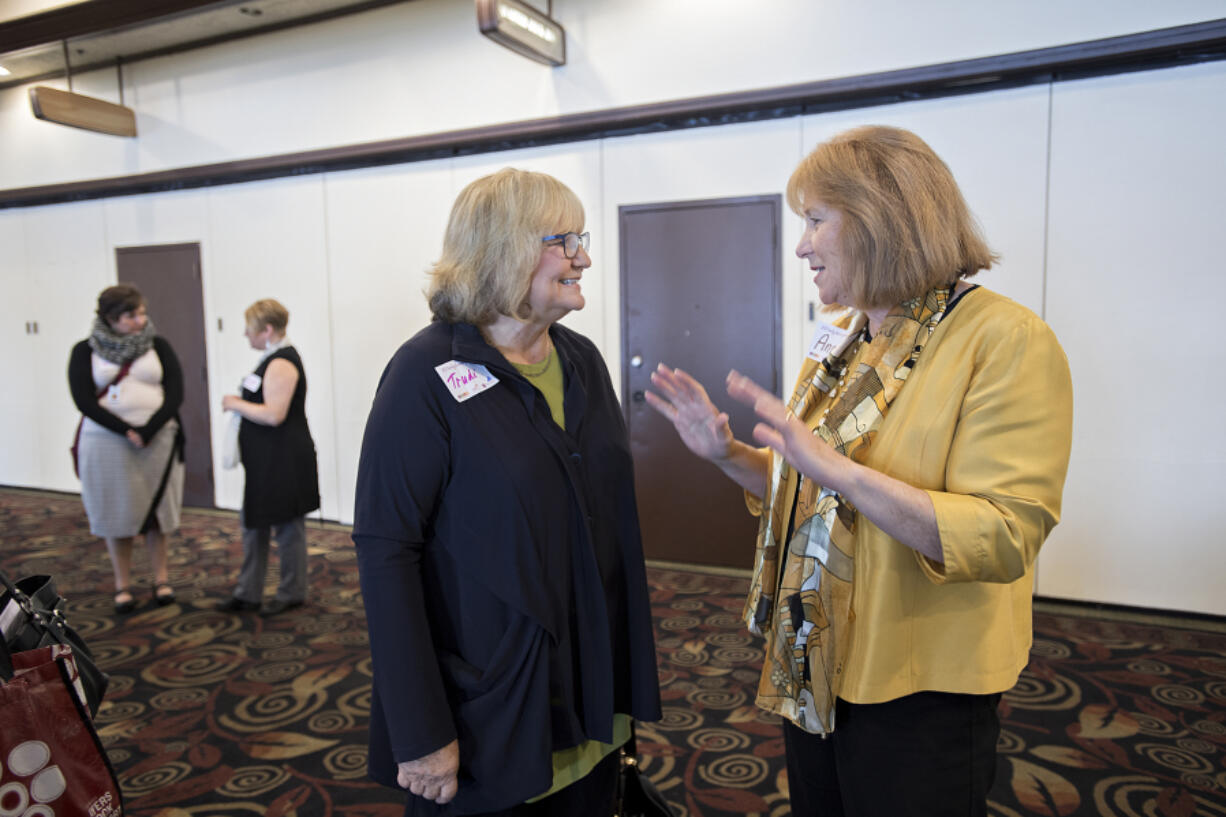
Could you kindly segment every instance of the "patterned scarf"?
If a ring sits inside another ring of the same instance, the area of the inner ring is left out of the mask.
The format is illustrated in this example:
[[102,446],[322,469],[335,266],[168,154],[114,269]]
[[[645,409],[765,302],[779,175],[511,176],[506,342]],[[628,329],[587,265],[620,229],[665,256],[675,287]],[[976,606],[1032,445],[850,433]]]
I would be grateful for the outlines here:
[[125,335],[116,333],[101,316],[95,316],[92,331],[88,341],[90,348],[102,358],[119,366],[142,355],[152,348],[155,331],[152,320],[148,320],[142,330],[136,333]]
[[[761,708],[778,713],[809,733],[824,734],[834,730],[835,699],[840,689],[852,612],[856,510],[846,498],[801,476],[772,451],[770,484],[760,525],[753,578],[744,614],[748,628],[766,639],[766,654],[756,702]],[[822,361],[806,359],[788,409],[837,451],[862,463],[884,417],[946,309],[952,289],[945,286],[904,302],[887,316],[875,337],[864,343],[865,316],[856,312],[844,317],[841,328],[850,330],[846,340]],[[787,534],[787,520],[792,522],[786,552],[781,555],[780,541]]]

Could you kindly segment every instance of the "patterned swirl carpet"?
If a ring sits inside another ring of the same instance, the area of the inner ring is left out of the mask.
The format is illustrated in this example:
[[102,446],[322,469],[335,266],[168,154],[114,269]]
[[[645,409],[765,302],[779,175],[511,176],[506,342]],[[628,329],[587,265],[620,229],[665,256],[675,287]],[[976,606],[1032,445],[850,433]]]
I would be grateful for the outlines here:
[[[95,723],[126,793],[127,814],[137,817],[390,817],[402,813],[401,796],[364,778],[370,662],[354,557],[346,528],[309,525],[311,598],[306,606],[269,619],[214,613],[211,602],[229,592],[241,550],[234,514],[188,511],[171,545],[172,577],[179,601],[162,609],[150,604],[148,559],[138,550],[134,574],[143,606],[121,619],[112,613],[110,569],[103,544],[91,536],[76,496],[0,489],[0,567],[11,577],[51,573],[69,602],[69,619],[90,644],[113,683]],[[1005,699],[998,774],[989,812],[997,817],[1088,815],[1167,817],[1226,814],[1226,634],[1211,621],[1176,627],[1044,612],[1035,616],[1036,642],[1029,670]],[[640,725],[639,743],[644,769],[682,816],[790,815],[779,724],[752,704],[762,651],[739,621],[747,580],[695,571],[649,568],[665,714],[662,723]]]

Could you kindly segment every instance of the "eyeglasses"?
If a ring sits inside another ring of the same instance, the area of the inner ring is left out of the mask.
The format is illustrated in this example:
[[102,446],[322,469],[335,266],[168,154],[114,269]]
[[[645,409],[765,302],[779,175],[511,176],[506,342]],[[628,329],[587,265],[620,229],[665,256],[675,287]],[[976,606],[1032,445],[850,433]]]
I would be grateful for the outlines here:
[[570,258],[574,258],[581,246],[587,252],[590,244],[590,233],[586,232],[579,234],[571,232],[546,236],[542,238],[542,242],[558,241],[563,248],[565,257]]

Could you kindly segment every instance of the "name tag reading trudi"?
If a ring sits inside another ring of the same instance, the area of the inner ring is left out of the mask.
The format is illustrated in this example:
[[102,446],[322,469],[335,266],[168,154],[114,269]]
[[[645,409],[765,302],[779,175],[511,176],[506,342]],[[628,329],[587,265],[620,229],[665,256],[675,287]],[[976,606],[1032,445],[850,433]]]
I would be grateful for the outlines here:
[[821,323],[817,327],[807,353],[808,358],[820,361],[842,350],[846,345],[852,333],[850,329],[842,329],[827,323]]
[[254,373],[249,373],[244,378],[242,382],[242,388],[248,391],[255,392],[259,390],[262,382],[262,377]]
[[483,365],[462,363],[454,359],[436,367],[436,371],[457,402],[462,402],[486,390],[499,382]]

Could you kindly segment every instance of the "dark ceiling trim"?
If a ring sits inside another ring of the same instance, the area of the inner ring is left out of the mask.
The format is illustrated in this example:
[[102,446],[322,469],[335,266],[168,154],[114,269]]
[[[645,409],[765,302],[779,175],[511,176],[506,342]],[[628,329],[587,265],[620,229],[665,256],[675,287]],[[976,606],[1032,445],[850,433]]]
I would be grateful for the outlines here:
[[108,0],[104,2],[79,2],[0,22],[0,54],[32,47],[164,19],[184,12],[197,11],[202,7],[225,5],[217,0],[160,0],[154,4],[147,0]]
[[0,191],[0,209],[193,188],[393,164],[560,143],[770,119],[970,93],[1226,59],[1226,19],[1033,51],[794,85],[528,120],[389,140],[109,178]]

